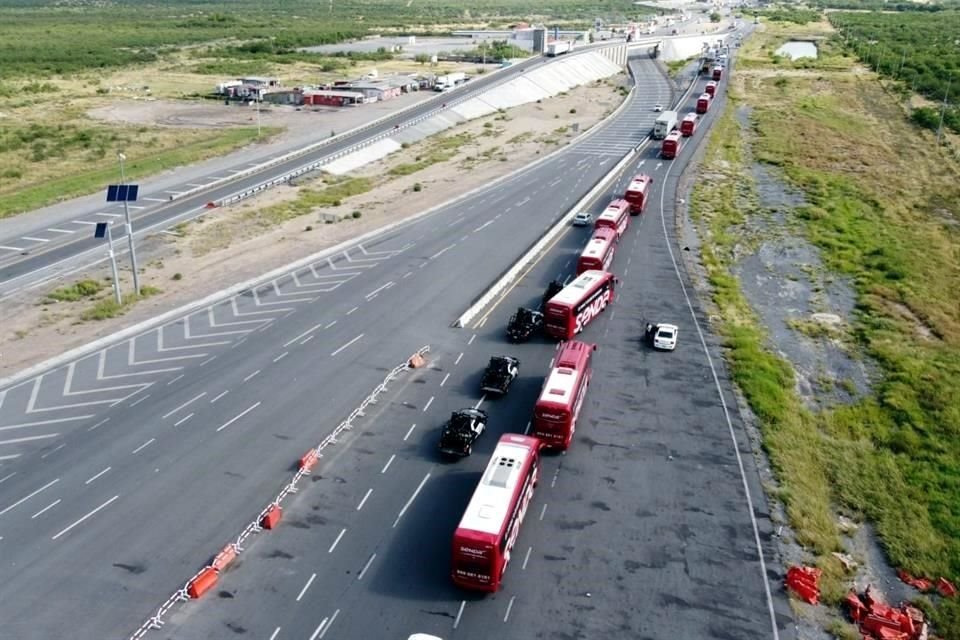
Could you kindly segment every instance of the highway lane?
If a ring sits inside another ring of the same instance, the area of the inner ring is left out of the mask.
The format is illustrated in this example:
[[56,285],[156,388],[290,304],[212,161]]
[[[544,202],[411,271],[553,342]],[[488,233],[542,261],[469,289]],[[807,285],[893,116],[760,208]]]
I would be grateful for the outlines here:
[[[771,523],[726,372],[718,369],[719,394],[678,276],[667,248],[673,208],[669,199],[656,203],[664,189],[673,194],[677,175],[693,151],[689,147],[682,159],[655,169],[654,204],[625,237],[612,269],[625,279],[619,300],[584,332],[584,339],[598,342],[594,380],[573,448],[566,455],[549,456],[501,593],[483,598],[456,590],[448,580],[450,537],[499,432],[523,430],[554,350],[542,342],[516,346],[503,344],[502,329],[514,306],[536,301],[549,279],[569,272],[586,236],[574,229],[493,312],[476,335],[470,328],[419,385],[411,385],[362,436],[356,435],[316,472],[323,477],[291,506],[289,525],[252,545],[243,568],[223,578],[221,597],[206,599],[173,618],[162,637],[202,638],[240,631],[274,639],[400,637],[419,630],[445,637],[489,638],[568,637],[721,637],[752,638],[791,637],[790,610],[780,586],[769,600],[765,576],[779,586],[783,569],[775,562],[761,567],[752,516],[766,561],[775,560]],[[491,415],[491,428],[474,456],[456,464],[441,464],[434,451],[438,428],[450,410],[475,404],[480,371],[489,354],[511,352],[522,358],[521,379],[507,398],[481,404]],[[678,323],[682,342],[675,353],[654,353],[639,344],[643,316]],[[414,431],[405,431],[404,408],[429,406],[426,431],[419,413]],[[720,362],[718,344],[707,342],[714,365]],[[642,166],[656,165],[655,151],[646,152]],[[395,518],[412,498],[399,524]],[[750,509],[744,487],[755,502]]]
[[[203,212],[208,202],[229,196],[368,140],[431,112],[443,110],[445,103],[451,105],[538,66],[549,63],[551,59],[533,58],[496,73],[477,77],[461,87],[351,134],[346,135],[302,156],[285,161],[252,176],[248,176],[169,202],[171,195],[188,191],[199,185],[211,183],[215,177],[168,188],[162,192],[143,193],[131,213],[138,236],[149,229],[165,227]],[[45,223],[28,232],[17,231],[16,237],[0,237],[0,295],[6,295],[39,280],[103,258],[86,254],[102,248],[102,241],[93,239],[93,223],[115,220],[114,240],[122,241],[125,236],[125,228],[122,223],[123,206],[111,205],[80,213],[73,220],[57,222],[56,231],[49,231],[50,224]],[[249,162],[241,161],[235,168],[216,171],[220,178],[249,168]],[[76,258],[86,256],[78,265]]]
[[[54,416],[77,411],[93,412],[63,437],[1,469],[16,474],[0,484],[0,534],[11,553],[10,577],[0,588],[0,609],[20,637],[49,637],[68,623],[80,634],[98,638],[135,626],[133,618],[144,613],[191,574],[203,555],[226,540],[274,494],[284,470],[353,407],[388,368],[428,341],[444,352],[444,329],[476,292],[529,244],[569,201],[575,200],[602,171],[600,163],[609,159],[587,153],[585,162],[568,167],[583,182],[568,181],[564,189],[542,187],[560,173],[555,163],[568,159],[574,148],[487,193],[474,196],[485,205],[470,213],[470,200],[386,237],[382,244],[368,243],[367,250],[387,252],[381,266],[360,268],[347,287],[300,303],[302,308],[251,311],[274,321],[243,326],[220,326],[202,343],[227,342],[213,347],[187,347],[184,356],[198,356],[176,371],[166,371],[151,384],[104,411],[104,404],[114,390],[98,391]],[[41,590],[64,605],[28,621],[18,615]],[[167,365],[177,354],[147,353],[144,359],[156,361],[124,374],[137,380],[149,379],[143,368]],[[637,134],[636,114],[609,125],[624,127],[621,142]],[[544,194],[533,200],[522,193],[526,181],[541,185]],[[104,598],[112,603],[110,611],[97,618],[86,616]],[[268,296],[261,301],[294,305],[292,300]],[[12,389],[1,409],[12,410]],[[645,104],[641,115],[653,122]],[[67,470],[51,478],[51,469]],[[658,93],[644,99],[663,101]],[[55,478],[57,483],[34,493]],[[93,581],[100,590],[85,589]]]

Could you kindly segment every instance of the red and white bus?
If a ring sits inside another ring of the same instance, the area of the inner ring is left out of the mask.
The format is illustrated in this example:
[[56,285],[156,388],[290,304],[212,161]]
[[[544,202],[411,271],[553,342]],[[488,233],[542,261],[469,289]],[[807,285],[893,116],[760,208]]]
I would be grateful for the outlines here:
[[706,114],[709,110],[711,104],[712,98],[710,94],[704,93],[698,97],[695,110],[697,114]]
[[542,443],[534,437],[508,433],[501,437],[453,536],[451,575],[454,583],[463,588],[491,592],[498,590],[538,480],[540,469],[540,450]]
[[663,141],[661,148],[661,156],[665,159],[674,159],[679,153],[682,146],[681,135],[680,131],[673,131]]
[[650,176],[643,174],[637,174],[631,181],[625,192],[625,199],[630,205],[630,211],[633,216],[642,213],[645,207],[652,181]]
[[564,340],[569,339],[580,332],[610,303],[614,301],[614,289],[616,280],[611,272],[591,270],[581,274],[546,303],[544,314],[544,327],[547,335]]
[[705,93],[710,95],[712,97],[716,97],[716,91],[718,83],[715,81],[708,81],[705,86]]
[[597,218],[595,224],[595,228],[607,227],[616,229],[618,241],[629,225],[630,209],[630,205],[626,200],[620,199],[614,199],[609,203],[607,207]]
[[683,137],[689,137],[693,135],[696,129],[698,119],[698,115],[695,113],[688,113],[681,122],[680,130]]
[[578,260],[576,273],[579,275],[588,270],[596,270],[607,271],[612,262],[616,248],[616,230],[606,227],[602,227],[595,230]]
[[591,375],[591,354],[596,349],[595,345],[577,341],[571,341],[562,345],[554,367],[547,379],[534,409],[534,416],[532,424],[532,434],[541,439],[546,447],[567,449],[571,443],[576,425],[576,421],[583,404]]

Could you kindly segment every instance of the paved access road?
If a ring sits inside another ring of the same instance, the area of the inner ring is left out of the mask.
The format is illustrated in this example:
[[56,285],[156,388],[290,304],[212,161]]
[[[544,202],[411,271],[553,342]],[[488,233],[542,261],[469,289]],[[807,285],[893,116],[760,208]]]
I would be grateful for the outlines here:
[[[683,270],[673,265],[672,200],[679,174],[705,133],[703,128],[675,162],[660,162],[653,148],[627,170],[611,196],[622,191],[626,178],[638,169],[655,177],[651,206],[634,222],[622,241],[612,269],[624,279],[617,301],[582,333],[582,339],[595,342],[594,377],[572,448],[564,455],[549,455],[500,592],[482,597],[455,589],[448,578],[451,535],[500,433],[524,431],[556,349],[546,341],[508,346],[502,332],[512,308],[536,303],[550,279],[570,276],[589,231],[572,228],[487,317],[433,350],[431,368],[413,373],[369,422],[345,439],[315,473],[314,483],[292,502],[280,529],[260,537],[247,551],[241,566],[224,574],[216,592],[180,610],[157,637],[189,640],[233,636],[310,639],[403,638],[422,631],[446,638],[585,638],[728,638],[740,640],[793,637],[790,608],[779,586],[783,576],[771,538],[772,525],[717,343],[698,332],[705,322]],[[439,429],[451,410],[478,404],[491,414],[491,424],[470,458],[454,463],[441,462],[435,451]],[[476,390],[487,358],[502,352],[521,358],[521,375],[505,399],[487,399]],[[656,353],[639,344],[645,317],[680,326],[680,344],[674,353]]]
[[[239,160],[236,166],[219,168],[216,173],[202,178],[194,177],[179,184],[165,185],[162,191],[144,190],[131,212],[136,235],[165,228],[179,221],[189,219],[204,211],[207,203],[238,193],[359,144],[427,114],[440,111],[533,68],[551,62],[549,58],[538,57],[530,59],[506,69],[474,78],[465,85],[337,139],[311,152],[270,167],[256,174],[243,177],[192,195],[177,196],[251,168],[251,161]],[[36,282],[75,270],[79,267],[103,259],[103,241],[92,238],[96,222],[114,221],[113,234],[119,250],[125,251],[125,228],[123,224],[123,205],[87,203],[85,207],[56,222],[38,219],[36,229],[22,229],[20,224],[8,234],[0,232],[0,298]],[[266,162],[285,154],[277,153],[275,157],[258,159],[255,165]],[[597,47],[585,47],[577,52],[593,50]]]
[[[414,223],[268,283],[0,392],[0,540],[5,579],[0,584],[0,612],[5,632],[19,639],[59,637],[68,627],[74,637],[114,638],[129,632],[264,506],[286,480],[293,463],[347,415],[385,374],[423,344],[431,344],[439,362],[456,360],[466,333],[448,328],[470,301],[652,128],[652,104],[669,102],[668,84],[649,60],[632,64],[640,87],[618,116],[576,145]],[[412,421],[389,426],[406,431],[423,415],[419,428],[426,431],[436,420],[421,409],[445,406],[438,393],[436,402],[406,409]],[[57,606],[35,610],[38,595]],[[598,147],[591,142],[599,136],[610,142]]]

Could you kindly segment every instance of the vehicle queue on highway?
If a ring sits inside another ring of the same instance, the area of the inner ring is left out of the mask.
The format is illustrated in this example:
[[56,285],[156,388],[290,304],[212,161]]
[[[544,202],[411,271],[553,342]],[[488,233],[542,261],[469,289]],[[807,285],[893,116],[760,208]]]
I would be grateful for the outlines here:
[[[452,538],[451,578],[460,588],[488,592],[498,591],[539,478],[541,450],[563,451],[570,447],[591,378],[591,359],[597,345],[573,339],[613,301],[618,278],[607,270],[632,217],[641,215],[647,208],[653,178],[641,173],[631,179],[622,197],[614,197],[595,221],[593,232],[577,262],[577,277],[565,286],[553,281],[544,295],[540,310],[520,309],[512,316],[506,334],[511,341],[527,340],[539,329],[547,336],[561,341],[534,407],[528,434],[506,433],[499,440]],[[708,91],[696,97],[696,109],[666,133],[660,156],[671,160],[680,152],[681,144],[669,141],[693,135],[698,114],[705,113],[717,92],[722,70],[714,67]],[[677,325],[645,323],[642,342],[657,350],[673,351],[677,345]],[[496,367],[504,368],[504,381],[496,391],[505,393],[518,372],[520,361],[507,355],[492,358],[483,381],[498,377]],[[472,428],[469,448],[486,427],[486,412],[480,429]],[[581,214],[574,217],[574,225],[581,226],[588,217]],[[689,122],[684,131],[677,126]],[[701,111],[705,95],[707,107]],[[458,417],[456,412],[448,426]]]

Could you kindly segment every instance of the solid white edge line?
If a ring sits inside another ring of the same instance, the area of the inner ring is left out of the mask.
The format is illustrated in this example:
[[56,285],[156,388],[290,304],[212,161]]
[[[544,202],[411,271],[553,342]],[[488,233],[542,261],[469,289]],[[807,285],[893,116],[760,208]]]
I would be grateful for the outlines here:
[[51,539],[55,540],[71,530],[119,498],[119,495],[115,495],[104,503],[79,519],[52,537]]
[[[721,405],[732,443],[746,499],[760,566],[760,570],[765,592],[773,637],[774,640],[779,640],[775,610],[771,591],[767,577],[767,570],[753,502],[745,469],[727,404],[712,357],[707,346],[704,335],[675,257],[663,210],[666,190],[661,187],[660,210],[661,224],[672,265],[679,282],[688,309],[691,314],[697,334],[707,360],[716,389],[721,400]],[[663,182],[665,186],[673,165],[664,174]]]
[[339,542],[346,532],[348,528],[343,528],[329,548],[327,553],[333,553]]
[[407,510],[411,505],[425,484],[430,479],[431,474],[427,473],[422,480],[413,494],[404,505],[391,528],[395,528]]
[[317,573],[312,573],[312,574],[305,584],[296,598],[295,602],[299,602],[303,597],[309,588],[316,577]]

